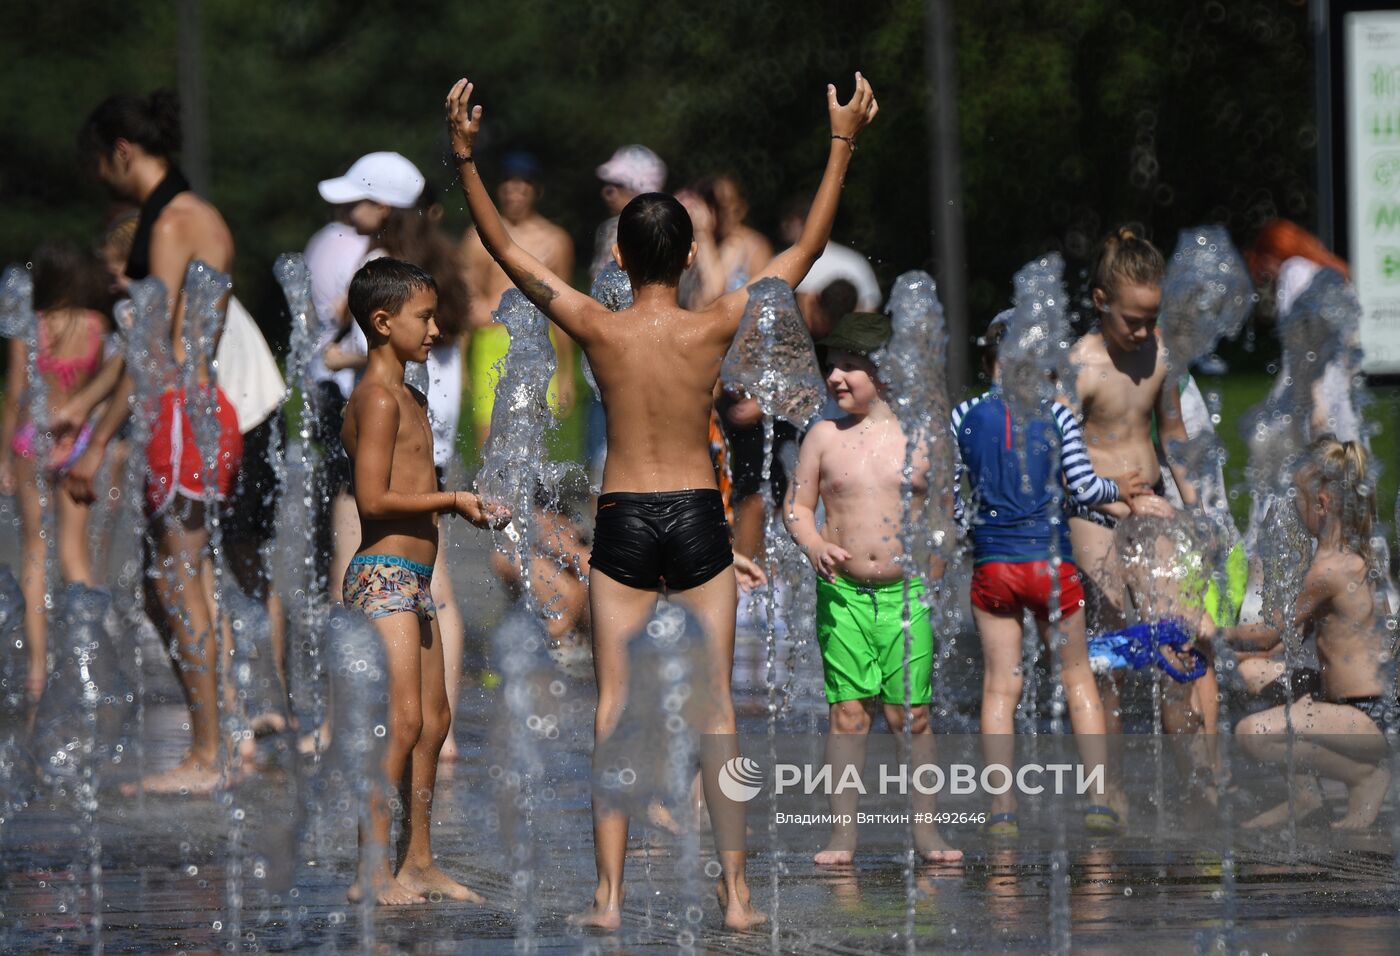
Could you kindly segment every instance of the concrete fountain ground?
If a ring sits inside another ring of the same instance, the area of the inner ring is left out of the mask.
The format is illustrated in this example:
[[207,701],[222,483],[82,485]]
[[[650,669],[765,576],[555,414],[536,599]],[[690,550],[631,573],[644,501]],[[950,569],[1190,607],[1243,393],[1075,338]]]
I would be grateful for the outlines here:
[[[1276,837],[1235,832],[1233,891],[1225,891],[1220,846],[1201,846],[1142,815],[1141,826],[1123,837],[1090,838],[1071,827],[1066,924],[1075,951],[1213,951],[1225,939],[1231,952],[1390,952],[1400,926],[1400,897],[1386,812],[1376,832],[1338,843],[1321,826],[1300,826],[1296,855]],[[624,925],[617,937],[581,936],[563,918],[585,902],[593,882],[588,789],[592,690],[562,677],[567,685],[557,738],[546,742],[549,812],[536,814],[537,863],[532,942],[542,952],[674,950],[694,926],[696,950],[735,952],[869,953],[905,951],[906,884],[900,859],[873,850],[848,868],[818,868],[806,853],[786,852],[776,861],[761,829],[751,836],[750,881],[761,904],[776,916],[776,931],[735,937],[722,932],[710,893],[687,901],[687,875],[677,871],[681,842],[665,832],[633,824]],[[355,833],[348,817],[330,813],[312,828],[314,857],[293,859],[286,840],[260,840],[260,833],[292,815],[294,792],[285,773],[252,774],[237,789],[248,819],[244,846],[271,848],[269,860],[244,862],[240,927],[246,951],[359,951],[369,943],[391,953],[515,952],[521,924],[507,847],[502,846],[493,767],[500,752],[492,734],[502,708],[502,693],[477,681],[466,689],[457,731],[462,758],[440,779],[433,836],[440,863],[486,896],[488,905],[440,904],[366,914],[344,900],[355,860]],[[0,825],[0,952],[95,952],[94,887],[100,884],[102,949],[106,952],[205,952],[228,949],[229,814],[216,798],[146,797],[142,803],[119,796],[113,780],[104,780],[94,824],[101,846],[99,884],[88,866],[89,829],[69,805],[40,799]],[[916,869],[914,924],[918,948],[1039,952],[1051,949],[1057,878],[1053,841],[1027,831],[1018,843],[995,845],[977,836],[974,825],[945,827],[950,840],[971,849],[963,866]],[[176,759],[187,739],[177,687],[159,655],[147,654],[146,762],[153,766]],[[451,566],[478,646],[503,612],[504,599],[490,579],[486,536],[460,535]],[[736,671],[742,731],[763,733],[763,639],[741,634]],[[788,684],[800,695],[786,726],[803,731],[822,724],[816,660],[810,658]],[[281,862],[290,864],[290,885],[273,896],[267,873]],[[1,521],[0,553],[14,554],[9,522]],[[957,658],[975,654],[974,635],[959,637]],[[702,866],[714,857],[707,837],[700,841]]]

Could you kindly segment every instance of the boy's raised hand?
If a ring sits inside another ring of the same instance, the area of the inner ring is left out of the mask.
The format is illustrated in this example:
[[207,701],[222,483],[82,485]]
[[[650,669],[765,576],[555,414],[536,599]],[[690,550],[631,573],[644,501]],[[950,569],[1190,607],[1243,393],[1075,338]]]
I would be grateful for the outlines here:
[[823,540],[819,545],[815,545],[807,551],[807,555],[817,573],[829,581],[834,581],[838,570],[843,563],[850,560],[851,556],[846,550],[830,542]]
[[874,119],[878,112],[878,106],[871,86],[861,73],[855,73],[856,85],[855,91],[850,101],[843,105],[838,102],[836,86],[828,84],[827,94],[832,136],[848,139],[853,149],[855,137]]
[[460,156],[471,156],[475,137],[480,129],[480,122],[483,110],[480,105],[470,106],[470,98],[475,86],[468,80],[464,78],[458,80],[449,92],[446,102],[446,109],[451,145],[454,154]]

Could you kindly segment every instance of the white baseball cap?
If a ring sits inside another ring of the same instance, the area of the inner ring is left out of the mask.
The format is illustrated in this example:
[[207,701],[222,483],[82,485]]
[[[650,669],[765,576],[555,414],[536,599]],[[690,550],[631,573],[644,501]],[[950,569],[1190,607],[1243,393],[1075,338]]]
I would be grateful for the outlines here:
[[413,163],[397,152],[383,151],[364,155],[357,160],[343,176],[321,181],[317,186],[321,197],[331,204],[343,204],[368,200],[399,208],[409,208],[415,205],[427,181]]

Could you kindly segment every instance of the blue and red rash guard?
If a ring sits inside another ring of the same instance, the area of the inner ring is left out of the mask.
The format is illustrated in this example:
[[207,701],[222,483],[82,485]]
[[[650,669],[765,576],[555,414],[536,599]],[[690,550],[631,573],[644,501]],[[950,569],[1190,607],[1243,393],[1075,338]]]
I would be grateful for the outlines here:
[[[1041,417],[1027,423],[1015,421],[999,390],[995,388],[958,406],[951,415],[959,461],[955,491],[960,487],[962,471],[967,470],[975,511],[970,523],[975,563],[1044,561],[1050,558],[1054,541],[1063,560],[1072,560],[1066,490],[1076,503],[1089,507],[1120,500],[1118,484],[1095,473],[1087,454],[1079,422],[1070,407],[1052,402]],[[966,521],[960,493],[955,496],[955,512],[960,523]]]

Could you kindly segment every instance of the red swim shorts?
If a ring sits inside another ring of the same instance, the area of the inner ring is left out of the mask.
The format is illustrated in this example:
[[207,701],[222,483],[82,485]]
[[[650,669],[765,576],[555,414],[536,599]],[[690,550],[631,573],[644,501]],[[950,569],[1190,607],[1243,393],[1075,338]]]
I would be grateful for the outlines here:
[[[185,409],[186,397],[183,389],[169,389],[162,394],[147,453],[146,507],[148,516],[159,515],[169,507],[177,493],[194,500],[203,500],[210,489],[203,457],[196,443],[192,425]],[[241,462],[243,444],[234,407],[222,389],[215,389],[215,415],[219,424],[219,436],[213,490],[217,501],[224,501],[231,491]]]
[[[975,566],[971,584],[971,602],[975,607],[992,614],[1018,616],[1028,607],[1039,620],[1049,620],[1053,578],[1049,560],[1025,562],[986,562]],[[1059,567],[1059,598],[1060,618],[1065,619],[1084,608],[1084,592],[1078,568],[1071,560],[1061,560]]]

